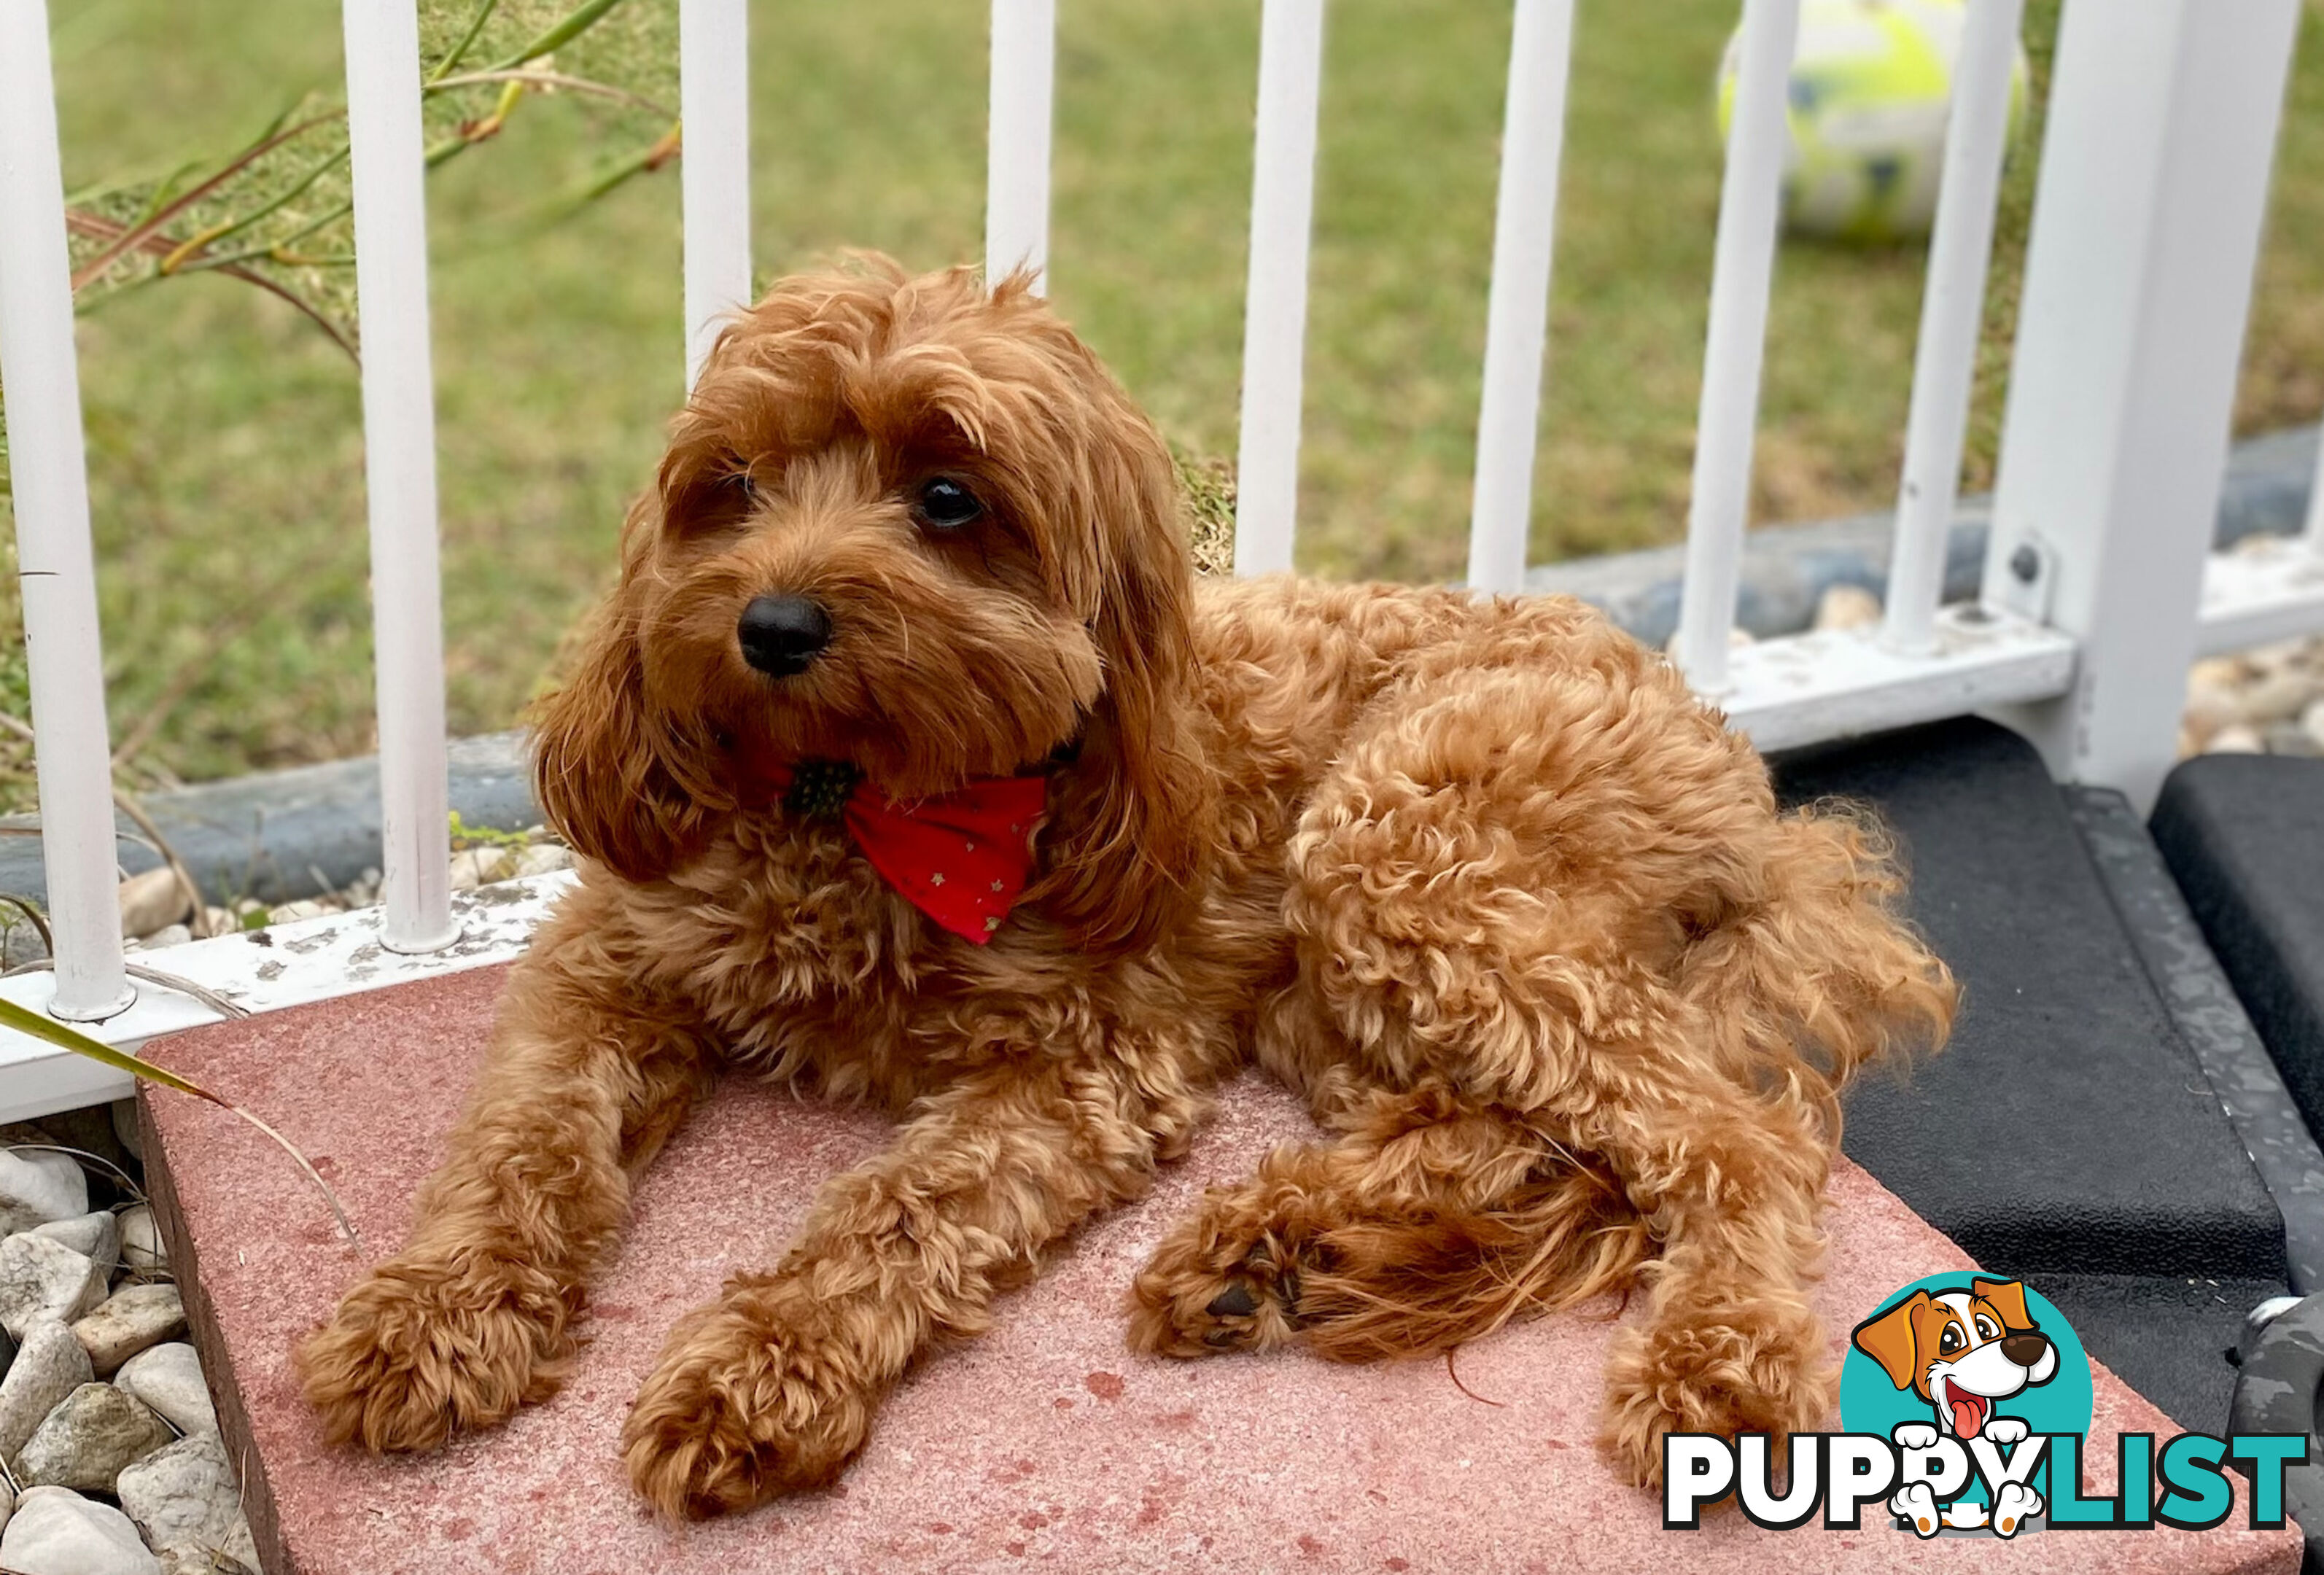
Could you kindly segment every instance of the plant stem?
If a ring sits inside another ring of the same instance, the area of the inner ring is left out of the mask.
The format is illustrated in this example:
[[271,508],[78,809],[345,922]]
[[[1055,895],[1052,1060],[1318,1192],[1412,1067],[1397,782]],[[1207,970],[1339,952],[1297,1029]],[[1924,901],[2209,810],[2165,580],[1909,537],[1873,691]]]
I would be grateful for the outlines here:
[[622,0],[586,0],[514,54],[492,65],[488,69],[497,71],[512,69],[554,51],[588,29],[620,4]]
[[498,7],[498,0],[483,0],[467,29],[445,59],[426,79],[426,85],[431,87],[438,83],[458,66]]

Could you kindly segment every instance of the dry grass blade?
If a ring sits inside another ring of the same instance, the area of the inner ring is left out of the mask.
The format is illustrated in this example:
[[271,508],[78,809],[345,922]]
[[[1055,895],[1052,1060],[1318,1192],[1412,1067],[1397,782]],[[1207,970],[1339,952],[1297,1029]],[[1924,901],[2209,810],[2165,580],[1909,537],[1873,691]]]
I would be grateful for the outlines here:
[[492,83],[509,83],[530,88],[559,88],[644,110],[662,118],[676,119],[676,113],[656,100],[606,83],[566,74],[529,68],[523,69],[476,71],[436,79],[429,84],[431,90]]
[[343,1234],[359,1253],[368,1257],[361,1238],[334,1191],[304,1155],[276,1129],[253,1113],[180,1075],[98,1040],[41,1012],[0,998],[0,1027],[9,1027],[129,1074],[217,1105],[263,1133],[290,1156],[322,1194]]
[[87,1150],[60,1144],[23,1142],[8,1144],[6,1147],[11,1153],[29,1150],[66,1154],[82,1161],[100,1166],[110,1173],[136,1202],[143,1202],[147,1201],[143,1189],[117,1165],[104,1156]]
[[[0,894],[0,901],[14,907],[23,913],[40,935],[44,949],[52,954],[54,951],[53,935],[44,916],[34,903],[25,898],[13,894]],[[8,828],[13,831],[21,828]]]
[[124,972],[134,978],[175,990],[193,998],[227,1019],[245,1018],[253,1015],[249,1009],[191,981],[170,972],[134,963],[124,963]]
[[116,806],[144,833],[172,873],[190,906],[189,932],[195,939],[208,938],[211,934],[205,898],[190,871],[134,795],[116,786],[112,792]]

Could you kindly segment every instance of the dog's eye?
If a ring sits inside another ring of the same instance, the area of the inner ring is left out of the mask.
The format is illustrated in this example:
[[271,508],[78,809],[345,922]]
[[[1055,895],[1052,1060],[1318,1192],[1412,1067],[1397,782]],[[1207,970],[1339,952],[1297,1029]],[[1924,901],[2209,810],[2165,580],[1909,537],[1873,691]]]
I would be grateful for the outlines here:
[[1999,1327],[1990,1319],[1980,1314],[1977,1321],[1977,1329],[1980,1338],[1988,1340],[1998,1339],[2000,1334]]
[[720,493],[725,497],[742,502],[755,502],[757,497],[757,485],[748,471],[735,471],[721,478],[717,484]]
[[965,485],[949,477],[934,477],[920,487],[916,513],[924,524],[939,530],[954,530],[972,522],[984,511],[982,503]]

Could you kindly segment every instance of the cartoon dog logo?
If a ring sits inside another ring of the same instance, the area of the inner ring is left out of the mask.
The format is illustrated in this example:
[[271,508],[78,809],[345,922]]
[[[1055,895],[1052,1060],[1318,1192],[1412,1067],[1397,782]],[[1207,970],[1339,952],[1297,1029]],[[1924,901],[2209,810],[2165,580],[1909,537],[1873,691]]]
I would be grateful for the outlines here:
[[[1853,1345],[1878,1363],[1898,1390],[1910,1390],[1932,1405],[1936,1425],[1908,1422],[1894,1430],[1894,1442],[1904,1449],[1932,1447],[1942,1433],[1966,1441],[1980,1436],[2006,1448],[2022,1441],[2030,1431],[2025,1421],[1997,1414],[1997,1403],[2052,1379],[2058,1368],[2057,1349],[2029,1313],[2022,1283],[1973,1278],[1965,1291],[1919,1291],[1855,1329]],[[1889,1507],[1923,1537],[1934,1535],[1941,1524],[1964,1529],[1988,1524],[1984,1505],[1951,1503],[1941,1515],[1926,1482],[1904,1488],[1891,1498]],[[2046,1507],[2041,1495],[2020,1483],[2005,1483],[1996,1494],[1988,1524],[2006,1538]]]

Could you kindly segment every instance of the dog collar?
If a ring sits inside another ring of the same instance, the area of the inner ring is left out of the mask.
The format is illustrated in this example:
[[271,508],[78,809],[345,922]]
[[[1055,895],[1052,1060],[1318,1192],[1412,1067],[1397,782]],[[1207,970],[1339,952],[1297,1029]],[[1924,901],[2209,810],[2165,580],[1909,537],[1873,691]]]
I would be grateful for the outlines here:
[[977,779],[959,789],[900,805],[886,797],[851,763],[818,760],[770,768],[765,775],[787,815],[807,819],[839,818],[865,858],[892,889],[945,929],[977,945],[987,944],[1020,897],[1032,870],[1034,836],[1045,810],[1047,781],[1041,774]]

